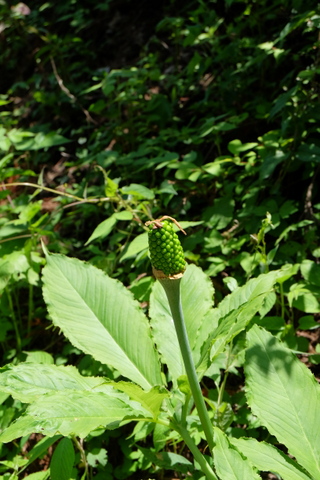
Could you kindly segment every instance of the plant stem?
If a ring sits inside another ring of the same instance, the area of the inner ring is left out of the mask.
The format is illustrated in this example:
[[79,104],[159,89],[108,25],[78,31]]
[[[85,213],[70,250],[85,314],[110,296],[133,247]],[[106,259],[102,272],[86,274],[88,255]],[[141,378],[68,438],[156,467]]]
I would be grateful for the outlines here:
[[285,312],[284,299],[284,295],[283,284],[281,281],[280,286],[280,293],[281,309],[281,317],[284,321],[285,317]]
[[28,337],[30,336],[32,319],[33,315],[34,306],[33,303],[33,285],[31,284],[29,284],[29,295],[28,310],[28,314],[27,333]]
[[83,440],[77,440],[79,439],[75,436],[72,436],[72,439],[77,447],[80,453],[81,459],[84,466],[85,471],[85,475],[84,478],[88,480],[89,480],[89,469],[85,451],[83,445]]
[[202,426],[211,452],[215,446],[214,441],[214,435],[212,426],[200,387],[198,380],[185,325],[181,303],[180,290],[180,284],[181,278],[158,278],[166,293],[171,311],[178,339],[183,361],[193,397]]
[[14,308],[13,301],[9,287],[7,287],[6,290],[8,300],[10,309],[11,311],[11,316],[16,336],[17,351],[20,353],[21,351],[21,338],[19,330],[18,323]]
[[233,345],[233,341],[231,339],[228,351],[227,356],[226,366],[224,376],[221,384],[219,390],[217,402],[217,411],[219,416],[219,409],[222,403],[224,393],[227,379],[228,377],[229,372],[229,368],[232,362],[231,359],[232,349]]
[[206,476],[207,480],[218,480],[217,477],[209,464],[206,459],[196,446],[187,429],[180,425],[174,424],[173,427],[181,436],[191,452],[194,458],[200,466],[201,470]]

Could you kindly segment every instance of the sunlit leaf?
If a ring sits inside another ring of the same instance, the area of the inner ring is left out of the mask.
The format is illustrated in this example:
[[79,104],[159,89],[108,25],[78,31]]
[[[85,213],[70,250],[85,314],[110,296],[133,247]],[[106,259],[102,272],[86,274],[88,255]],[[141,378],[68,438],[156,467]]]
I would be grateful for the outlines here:
[[151,338],[150,327],[146,318],[129,291],[118,281],[110,278],[100,270],[79,260],[59,255],[47,255],[47,264],[43,271],[43,293],[49,312],[54,324],[60,328],[68,339],[78,348],[86,353],[91,354],[95,359],[112,366],[118,370],[125,376],[146,389],[162,383],[158,358]]
[[320,408],[320,387],[311,372],[300,360],[275,337],[263,329],[257,326],[253,326],[248,333],[248,341],[245,366],[246,380],[246,389],[248,402],[254,414],[258,417],[260,421],[279,442],[285,444],[289,451],[297,460],[315,479],[319,477],[320,467],[320,417],[316,413]]

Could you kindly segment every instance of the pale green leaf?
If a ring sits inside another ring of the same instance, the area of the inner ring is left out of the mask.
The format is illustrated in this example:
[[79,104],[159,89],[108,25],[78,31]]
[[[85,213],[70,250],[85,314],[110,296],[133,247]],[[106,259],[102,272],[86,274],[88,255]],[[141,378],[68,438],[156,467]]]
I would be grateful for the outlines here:
[[125,251],[124,255],[121,258],[121,262],[127,259],[135,256],[139,253],[148,248],[148,235],[146,232],[135,237],[128,247]]
[[[193,265],[189,265],[186,270],[181,282],[181,297],[186,327],[194,359],[196,363],[200,358],[200,347],[207,336],[207,327],[202,323],[207,312],[212,308],[214,291],[211,282],[201,269]],[[150,313],[152,330],[155,341],[160,352],[161,352],[163,361],[168,365],[171,375],[176,379],[184,373],[184,369],[179,346],[167,298],[163,288],[159,282],[155,282],[150,299]]]
[[320,312],[320,306],[319,287],[315,285],[302,283],[298,283],[291,285],[290,290],[288,294],[288,301],[290,306],[298,309],[306,313],[316,313]]
[[[72,141],[63,136],[58,134],[55,132],[50,132],[46,134],[42,133],[44,132],[40,132],[35,135],[33,145],[29,148],[32,150],[38,150],[38,149],[51,147],[64,144],[69,142]],[[21,148],[15,147],[19,150]]]
[[215,427],[214,430],[214,437],[216,445],[213,451],[214,463],[216,471],[221,480],[261,480],[261,477],[259,476],[249,460],[244,457],[235,447],[231,445],[227,437],[220,429]]
[[[24,477],[24,480],[46,480],[49,478],[50,474],[50,470],[48,468],[48,470],[37,472],[31,474]],[[14,480],[11,478],[10,476],[10,480]]]
[[85,244],[86,245],[87,245],[94,240],[98,239],[99,238],[104,238],[109,235],[117,221],[117,220],[114,214],[99,224],[95,229]]
[[260,442],[253,438],[230,438],[230,442],[234,445],[261,471],[269,471],[280,475],[283,480],[310,480],[311,477],[302,471],[302,470],[294,461],[272,445],[264,442]]
[[230,141],[228,145],[228,150],[235,155],[237,155],[242,152],[244,152],[250,150],[254,148],[259,144],[255,143],[247,143],[243,144],[241,141],[241,140],[236,139],[231,141]]
[[207,339],[202,348],[203,353],[202,362],[204,361],[213,342],[213,347],[211,351],[211,357],[214,358],[223,351],[225,345],[229,342],[246,327],[253,317],[263,306],[266,298],[272,290],[280,271],[272,271],[267,274],[263,274],[256,278],[250,280],[243,286],[237,288],[223,299],[217,308],[210,310],[204,321],[207,333]]
[[304,260],[303,260],[300,267],[303,278],[308,282],[317,286],[320,287],[320,265],[315,263],[316,262],[306,259]]
[[159,412],[164,399],[168,397],[168,394],[165,389],[160,387],[156,387],[152,388],[149,392],[145,392],[141,387],[132,383],[119,381],[121,382],[110,382],[109,385],[111,385],[115,388],[125,393],[132,399],[138,402],[145,409],[151,413],[153,417],[157,416]]
[[103,171],[105,179],[105,193],[107,197],[116,197],[116,195],[118,188],[118,184],[115,182],[110,178],[109,178],[105,172],[106,171]]
[[40,351],[24,351],[24,352],[27,356],[26,362],[30,362],[35,363],[50,364],[54,364],[54,359],[52,355],[47,352],[39,350]]
[[127,195],[131,195],[140,199],[145,199],[152,200],[155,196],[153,191],[146,187],[142,185],[138,184],[130,184],[129,186],[125,186],[120,189],[122,193]]
[[245,365],[247,400],[253,412],[264,426],[282,443],[288,448],[290,454],[294,456],[300,464],[316,479],[320,478],[320,417],[317,413],[320,409],[320,387],[310,371],[289,349],[285,348],[281,342],[265,330],[255,325],[248,331],[248,342]]
[[68,438],[62,438],[55,449],[51,459],[50,466],[51,480],[70,480],[75,459],[75,454],[73,445],[72,441]]
[[12,423],[0,436],[0,442],[9,442],[16,438],[34,433],[40,433],[44,435],[51,436],[60,434],[64,436],[76,435],[82,438],[86,437],[89,433],[99,427],[103,427],[116,428],[121,421],[140,418],[149,418],[149,413],[136,403],[137,408],[135,409],[130,405],[116,397],[112,397],[101,392],[73,391],[65,391],[63,392],[56,392],[44,395],[28,407],[25,414]]
[[132,220],[133,216],[133,214],[131,212],[127,211],[123,210],[125,211],[117,212],[114,215],[114,217],[118,220],[124,221],[128,221]]
[[148,390],[153,386],[162,384],[159,360],[151,336],[149,324],[138,303],[133,298],[132,294],[118,281],[110,278],[100,270],[76,259],[66,257],[62,255],[47,255],[47,264],[43,270],[43,290],[44,298],[48,306],[48,310],[54,324],[60,328],[73,345],[101,362],[114,367],[124,376]]
[[[105,379],[97,377],[83,377],[74,366],[62,366],[28,363],[21,363],[16,365],[9,364],[0,369],[0,390],[23,402],[30,403],[47,393],[68,390],[77,390],[79,391],[97,389],[100,385],[105,384]],[[112,391],[112,386],[108,388]]]

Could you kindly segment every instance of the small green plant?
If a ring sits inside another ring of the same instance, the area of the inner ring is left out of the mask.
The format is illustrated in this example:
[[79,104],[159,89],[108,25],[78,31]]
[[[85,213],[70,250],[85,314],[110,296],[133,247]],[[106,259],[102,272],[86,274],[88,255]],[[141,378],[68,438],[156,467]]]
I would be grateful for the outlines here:
[[[47,263],[43,270],[43,293],[53,324],[61,330],[74,346],[108,367],[113,374],[109,376],[84,376],[73,366],[58,366],[46,361],[13,363],[2,368],[0,374],[0,391],[28,405],[24,413],[0,434],[0,442],[6,442],[35,433],[45,435],[43,442],[47,445],[60,441],[51,462],[51,480],[61,480],[60,466],[65,460],[69,476],[75,461],[74,446],[80,451],[84,470],[82,478],[90,479],[89,459],[82,445],[82,441],[131,422],[137,422],[134,434],[138,441],[153,432],[154,445],[147,449],[137,446],[141,456],[152,461],[156,468],[174,469],[197,478],[203,475],[210,480],[257,480],[261,471],[271,471],[284,480],[318,480],[320,472],[320,417],[314,413],[320,409],[320,388],[312,374],[281,341],[257,324],[260,312],[268,313],[266,303],[276,284],[293,275],[290,266],[263,274],[236,288],[220,302],[219,307],[213,307],[213,287],[201,268],[191,265],[171,274],[155,269],[158,280],[153,287],[150,299],[149,321],[131,294],[120,282],[111,278],[100,270],[82,261],[59,254],[50,254],[45,250]],[[264,441],[260,443],[244,429],[236,435],[232,425],[232,412],[223,401],[225,382],[216,381],[217,399],[205,396],[200,384],[216,378],[223,358],[226,358],[225,369],[232,371],[232,362],[245,367],[246,395],[234,405],[235,409],[250,407],[254,420],[245,420],[267,429]],[[151,222],[151,237],[160,230],[173,235],[166,218]],[[164,450],[166,442],[179,442],[183,445],[179,454]],[[246,337],[245,356],[239,357],[238,352],[244,333]],[[287,448],[286,453],[276,447],[274,438]],[[188,459],[183,454],[188,450],[193,456]]]

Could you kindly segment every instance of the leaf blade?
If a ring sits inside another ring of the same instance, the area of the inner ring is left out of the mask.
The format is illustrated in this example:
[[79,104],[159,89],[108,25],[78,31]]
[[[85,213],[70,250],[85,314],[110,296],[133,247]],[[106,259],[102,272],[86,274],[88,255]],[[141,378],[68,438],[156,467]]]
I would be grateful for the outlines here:
[[245,364],[247,399],[252,411],[276,438],[288,447],[289,451],[306,470],[317,479],[320,473],[320,416],[313,413],[320,410],[320,388],[312,374],[297,358],[274,337],[262,328],[254,325],[248,333],[248,345]]
[[302,471],[302,470],[291,458],[287,457],[284,453],[273,446],[264,442],[260,442],[253,438],[233,438],[229,440],[261,471],[268,471],[279,474],[283,480],[310,480],[311,477]]
[[51,480],[68,480],[71,476],[73,466],[75,458],[75,454],[72,442],[69,438],[63,438],[58,444],[52,456],[50,464],[50,470]]
[[142,388],[147,389],[162,383],[158,356],[152,340],[148,321],[130,292],[118,281],[110,278],[100,270],[76,259],[66,257],[62,255],[47,255],[47,264],[43,270],[43,294],[53,323],[61,329],[71,343],[101,362],[110,365],[119,370],[121,374],[139,384]]
[[11,441],[19,437],[35,433],[39,433],[51,437],[60,434],[64,436],[76,435],[82,438],[86,437],[89,433],[99,427],[112,428],[116,427],[124,420],[140,418],[150,418],[148,412],[136,403],[137,409],[118,398],[110,396],[102,392],[74,391],[66,391],[64,392],[54,392],[50,394],[44,395],[27,408],[26,413],[13,422],[7,429],[0,434],[0,441],[6,443]]
[[213,451],[214,462],[217,473],[222,480],[256,480],[261,479],[249,461],[241,455],[239,451],[231,445],[227,437],[219,428],[215,427],[214,430],[215,441],[216,445]]

